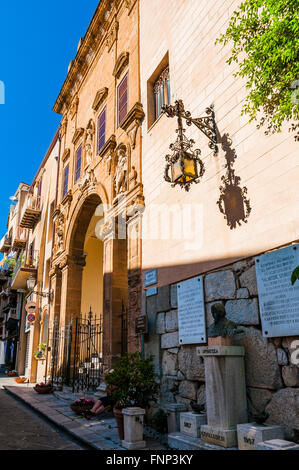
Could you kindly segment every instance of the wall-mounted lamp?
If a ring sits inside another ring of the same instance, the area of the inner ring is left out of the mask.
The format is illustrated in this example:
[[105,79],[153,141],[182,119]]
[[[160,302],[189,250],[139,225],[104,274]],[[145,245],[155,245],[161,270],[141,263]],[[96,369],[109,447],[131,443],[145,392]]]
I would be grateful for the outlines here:
[[172,183],[173,188],[178,184],[187,191],[189,191],[191,183],[198,183],[204,172],[204,165],[199,156],[201,153],[200,149],[192,150],[194,143],[194,139],[188,139],[184,133],[183,122],[182,120],[185,119],[188,126],[194,125],[203,132],[210,141],[208,146],[214,150],[214,155],[218,154],[217,138],[215,118],[213,105],[206,109],[207,116],[199,118],[192,118],[190,112],[185,110],[182,100],[177,100],[174,106],[170,105],[166,105],[162,107],[162,111],[169,117],[178,117],[178,127],[176,130],[178,136],[175,142],[169,146],[173,152],[172,156],[167,154],[165,158],[167,162],[165,169],[164,179],[168,182]]
[[[36,278],[32,275],[31,274],[27,280],[27,287],[29,291],[33,291],[34,288],[36,284]],[[51,302],[54,294],[53,291],[47,292],[38,291],[34,291],[35,294],[42,297],[48,297]]]

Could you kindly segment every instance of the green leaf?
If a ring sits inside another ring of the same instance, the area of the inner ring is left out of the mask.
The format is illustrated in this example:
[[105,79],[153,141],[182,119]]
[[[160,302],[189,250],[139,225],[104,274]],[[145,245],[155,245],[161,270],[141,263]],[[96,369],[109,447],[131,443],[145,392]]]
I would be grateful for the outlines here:
[[293,286],[297,279],[298,281],[299,279],[299,266],[297,266],[292,273],[291,278],[291,282]]

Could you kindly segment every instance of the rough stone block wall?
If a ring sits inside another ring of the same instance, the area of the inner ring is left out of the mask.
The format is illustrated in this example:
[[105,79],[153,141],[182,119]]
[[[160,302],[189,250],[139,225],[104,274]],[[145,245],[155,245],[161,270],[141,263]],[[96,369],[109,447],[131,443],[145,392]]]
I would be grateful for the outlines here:
[[[245,347],[245,362],[248,408],[249,414],[256,414],[265,411],[269,413],[268,423],[285,424],[288,438],[299,441],[299,367],[291,362],[292,342],[299,337],[264,338],[262,335],[258,301],[258,295],[254,260],[250,258],[236,263],[214,272],[208,273],[204,276],[206,316],[207,327],[212,323],[211,306],[215,303],[222,302],[225,306],[228,318],[244,328],[245,336],[234,343]],[[161,384],[159,406],[163,408],[168,403],[184,403],[188,410],[192,410],[189,403],[193,400],[201,404],[205,403],[205,373],[203,359],[196,356],[196,345],[179,346],[177,300],[176,285],[158,287],[158,295],[145,299],[150,328],[149,335],[145,343],[146,354],[152,353],[155,355],[156,369],[160,376]]]

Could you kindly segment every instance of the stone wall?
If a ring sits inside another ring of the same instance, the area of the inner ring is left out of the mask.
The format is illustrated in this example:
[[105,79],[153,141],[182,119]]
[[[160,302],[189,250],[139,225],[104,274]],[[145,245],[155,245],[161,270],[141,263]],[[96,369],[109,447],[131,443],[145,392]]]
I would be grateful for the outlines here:
[[[225,267],[221,270],[207,273],[204,278],[207,327],[212,323],[211,306],[215,303],[222,302],[225,306],[228,318],[244,328],[245,336],[234,343],[245,346],[245,360],[248,408],[249,413],[255,414],[265,411],[269,413],[268,422],[286,425],[288,438],[299,439],[299,368],[290,362],[291,342],[299,337],[263,338],[261,328],[254,260],[250,258]],[[196,345],[179,346],[176,285],[158,287],[158,295],[146,298],[146,308],[149,321],[149,334],[145,342],[146,354],[152,353],[155,355],[156,369],[160,376],[161,389],[159,406],[163,407],[168,403],[184,403],[190,411],[190,401],[205,402],[205,376],[203,359],[196,356]]]

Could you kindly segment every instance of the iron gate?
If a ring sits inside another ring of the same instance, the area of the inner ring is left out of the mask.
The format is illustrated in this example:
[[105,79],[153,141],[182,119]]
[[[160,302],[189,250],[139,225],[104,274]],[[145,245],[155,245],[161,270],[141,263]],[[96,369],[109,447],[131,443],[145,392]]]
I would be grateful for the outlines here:
[[49,378],[53,386],[60,390],[63,384],[70,385],[71,377],[71,354],[73,330],[72,320],[64,327],[59,326],[58,320],[56,317],[53,327],[49,330],[48,341],[48,345],[46,379]]
[[103,368],[102,340],[103,338],[103,326],[102,317],[99,318],[95,317],[90,309],[89,314],[76,319],[73,371],[73,392],[76,392],[84,390],[91,391],[95,391],[100,384]]

